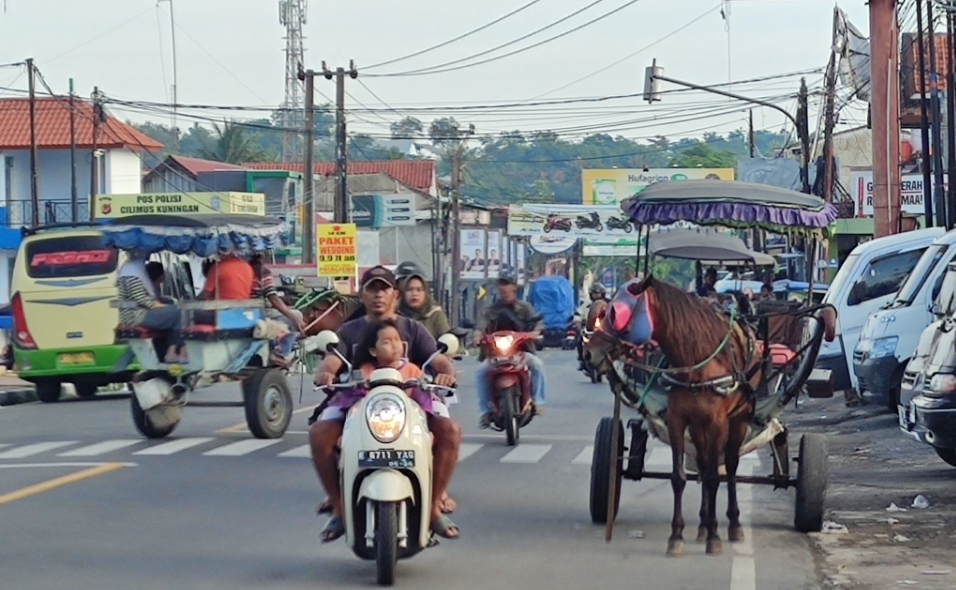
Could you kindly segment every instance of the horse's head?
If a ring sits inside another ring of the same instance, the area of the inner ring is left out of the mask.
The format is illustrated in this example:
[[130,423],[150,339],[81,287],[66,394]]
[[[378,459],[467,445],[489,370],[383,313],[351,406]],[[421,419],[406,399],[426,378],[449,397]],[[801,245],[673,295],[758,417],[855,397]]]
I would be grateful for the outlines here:
[[642,280],[634,279],[624,284],[617,292],[606,309],[606,321],[602,323],[602,328],[609,333],[634,345],[644,344],[652,339],[654,329],[654,325],[649,302],[648,289],[651,285],[653,280],[650,276]]

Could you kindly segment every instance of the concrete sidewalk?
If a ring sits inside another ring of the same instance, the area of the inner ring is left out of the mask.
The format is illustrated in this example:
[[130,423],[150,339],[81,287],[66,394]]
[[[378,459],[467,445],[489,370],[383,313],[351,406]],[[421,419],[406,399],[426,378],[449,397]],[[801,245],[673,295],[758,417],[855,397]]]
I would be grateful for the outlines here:
[[34,385],[15,376],[9,373],[4,375],[0,375],[0,406],[5,406],[31,402],[36,401],[37,399]]

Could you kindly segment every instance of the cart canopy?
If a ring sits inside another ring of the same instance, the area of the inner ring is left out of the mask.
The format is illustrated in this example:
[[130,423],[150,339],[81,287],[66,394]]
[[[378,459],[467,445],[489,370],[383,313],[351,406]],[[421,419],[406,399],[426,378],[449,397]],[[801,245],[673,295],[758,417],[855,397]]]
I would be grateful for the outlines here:
[[694,260],[704,262],[729,263],[736,262],[751,263],[757,266],[775,266],[775,260],[772,256],[748,249],[741,239],[729,234],[710,231],[677,229],[649,234],[648,251],[653,256]]
[[246,254],[274,249],[282,245],[287,231],[286,224],[280,220],[262,216],[212,214],[187,216],[169,215],[142,215],[119,218],[97,229],[103,232],[106,245],[125,250],[141,250],[151,253],[167,251],[179,254],[191,253],[201,257],[208,257],[218,253],[237,251]]

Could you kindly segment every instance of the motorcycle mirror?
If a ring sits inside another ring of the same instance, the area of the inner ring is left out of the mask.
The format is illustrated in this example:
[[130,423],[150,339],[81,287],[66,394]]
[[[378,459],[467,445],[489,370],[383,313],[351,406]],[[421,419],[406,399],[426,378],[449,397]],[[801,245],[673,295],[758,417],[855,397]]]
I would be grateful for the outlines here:
[[438,343],[439,351],[449,356],[455,356],[459,347],[459,341],[457,337],[450,333],[442,334],[438,339]]
[[328,330],[324,330],[317,335],[307,338],[307,347],[310,352],[315,352],[321,354],[332,352],[338,345],[340,341],[338,336],[334,331]]

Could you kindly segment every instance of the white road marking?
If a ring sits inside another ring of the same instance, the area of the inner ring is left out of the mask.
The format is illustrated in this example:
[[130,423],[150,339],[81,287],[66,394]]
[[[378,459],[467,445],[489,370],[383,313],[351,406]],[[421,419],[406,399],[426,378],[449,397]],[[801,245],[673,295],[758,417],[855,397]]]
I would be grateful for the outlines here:
[[132,454],[136,455],[157,455],[164,456],[171,455],[180,451],[206,443],[215,439],[207,437],[199,438],[186,438],[180,439],[150,447]]
[[310,458],[311,454],[310,445],[306,444],[294,448],[281,453],[277,456],[288,458]]
[[458,463],[466,459],[476,453],[480,449],[484,446],[483,444],[465,443],[461,443],[459,447],[458,458]]
[[111,440],[93,444],[59,454],[60,457],[79,457],[98,456],[138,444],[143,441],[139,440],[127,440]]
[[512,450],[499,460],[502,463],[523,463],[525,464],[536,463],[542,459],[551,449],[553,445],[533,445],[521,444]]
[[[750,523],[752,510],[753,488],[749,485],[738,485],[737,489],[741,523],[745,541],[733,544],[733,556],[731,574],[730,590],[756,590],[756,579],[753,540],[753,532]],[[740,464],[738,468],[738,475],[752,475],[759,462],[749,461]],[[758,456],[755,452],[753,456]]]
[[281,440],[274,439],[268,440],[250,439],[233,443],[207,451],[202,455],[209,456],[242,456],[270,446],[279,443]]
[[591,465],[593,457],[593,445],[589,445],[584,447],[582,451],[572,460],[572,464],[583,465]]
[[[558,442],[593,442],[594,436],[563,435],[555,434],[556,435],[538,434],[525,434],[522,432],[520,436],[521,440],[555,441]],[[505,434],[503,433],[463,433],[462,439],[480,439],[505,440]]]
[[60,441],[56,442],[49,442],[37,443],[14,448],[10,450],[0,453],[0,459],[18,459],[32,456],[60,448],[75,444],[79,441]]

